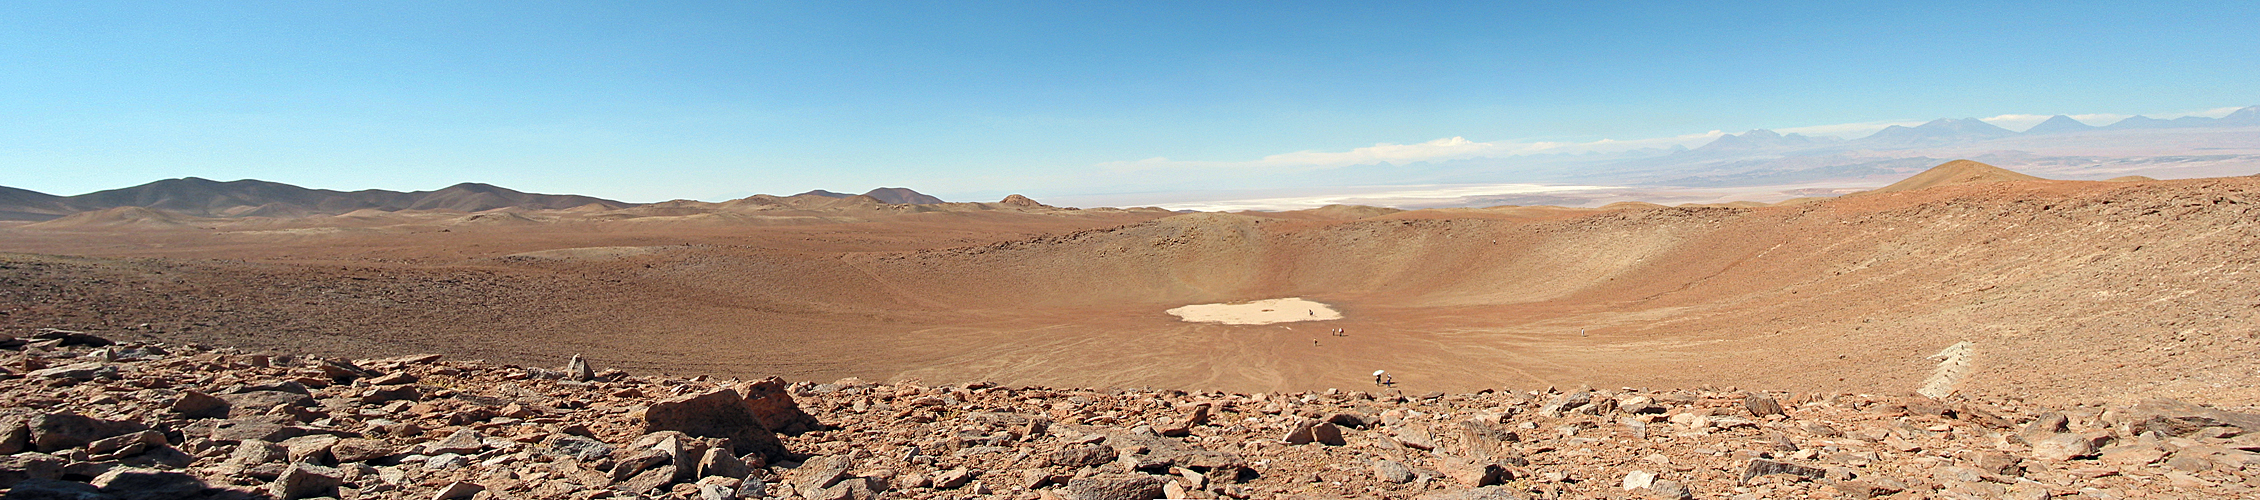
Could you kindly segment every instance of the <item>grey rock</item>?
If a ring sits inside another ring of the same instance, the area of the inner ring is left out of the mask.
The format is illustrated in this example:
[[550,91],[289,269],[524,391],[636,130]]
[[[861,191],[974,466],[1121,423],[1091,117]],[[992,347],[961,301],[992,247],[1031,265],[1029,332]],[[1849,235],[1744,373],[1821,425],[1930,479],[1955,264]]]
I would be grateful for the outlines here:
[[127,456],[138,454],[152,446],[164,446],[168,444],[163,433],[151,430],[124,434],[98,440],[88,444],[86,448],[87,454],[99,456],[104,455]]
[[424,469],[438,471],[459,469],[469,465],[469,459],[463,455],[452,453],[444,453],[429,457],[424,463]]
[[1746,410],[1750,412],[1752,416],[1761,418],[1771,415],[1778,415],[1785,414],[1783,409],[1777,401],[1770,397],[1757,394],[1749,394],[1744,397],[1743,405]]
[[208,488],[204,482],[186,473],[131,467],[119,467],[112,469],[93,479],[90,484],[99,488],[102,492],[120,500],[165,500],[194,497]]
[[1063,497],[1073,500],[1150,500],[1162,498],[1169,479],[1165,477],[1140,474],[1102,474],[1070,479],[1060,493]]
[[11,415],[9,416],[0,416],[0,455],[13,454],[25,451],[30,447],[30,431],[25,417]]
[[2095,456],[2099,451],[2094,440],[2081,435],[2068,433],[2058,433],[2041,438],[2032,442],[2032,456],[2043,460],[2062,461]]
[[933,477],[933,487],[937,489],[955,489],[966,485],[972,478],[972,471],[963,467],[937,473]]
[[622,458],[615,463],[611,472],[614,482],[625,481],[646,470],[672,460],[674,455],[666,451],[644,448]]
[[336,441],[329,449],[330,455],[340,463],[355,462],[362,462],[386,457],[398,453],[398,447],[382,440],[359,438],[348,438]]
[[286,461],[288,456],[287,449],[281,445],[261,440],[246,440],[239,443],[228,459],[229,463],[245,466],[276,462]]
[[1693,498],[1692,492],[1684,485],[1672,480],[1657,479],[1648,487],[1649,495],[1669,500],[1688,500]]
[[308,395],[294,392],[270,390],[262,390],[221,395],[217,396],[227,402],[231,417],[245,417],[262,415],[278,405],[285,405],[310,408],[319,406],[318,402]]
[[698,496],[699,500],[735,500],[739,497],[737,490],[725,487],[718,484],[698,484]]
[[1370,466],[1377,479],[1385,482],[1397,484],[1409,483],[1415,479],[1415,475],[1409,467],[1395,460],[1374,460]]
[[2060,413],[2050,412],[2041,414],[2023,428],[2020,433],[2029,440],[2068,431],[2068,418]]
[[845,479],[854,466],[851,457],[841,455],[830,455],[810,458],[793,472],[794,489],[801,491],[814,491],[827,488]]
[[1752,479],[1762,475],[1781,474],[1794,475],[1817,480],[1826,477],[1827,470],[1785,462],[1762,459],[1752,459],[1747,466],[1741,481],[1746,484]]
[[546,455],[568,456],[583,462],[595,462],[611,456],[615,452],[611,446],[601,441],[588,437],[566,434],[556,434],[544,439],[536,448],[537,452]]
[[1498,486],[1439,491],[1426,493],[1413,497],[1417,500],[1520,500],[1522,497],[1512,489]]
[[27,422],[29,443],[35,449],[45,453],[79,447],[104,438],[145,430],[146,426],[134,422],[112,421],[92,418],[72,413],[52,413],[35,416]]
[[76,331],[64,330],[49,328],[42,328],[30,338],[40,340],[60,340],[59,344],[65,346],[77,346],[100,347],[114,345],[113,341],[94,335]]
[[646,470],[618,484],[614,485],[614,489],[635,494],[644,494],[669,484],[673,482],[677,471],[674,465],[666,465]]
[[1105,444],[1070,444],[1057,450],[1051,460],[1052,465],[1061,467],[1078,468],[1102,465],[1115,461],[1118,457],[1117,450]]
[[8,488],[29,480],[50,480],[60,478],[67,461],[62,458],[36,452],[23,452],[0,457],[0,488]]
[[1316,441],[1314,428],[1322,422],[1317,420],[1305,418],[1297,421],[1290,425],[1287,432],[1281,439],[1290,444],[1307,444]]
[[768,483],[757,477],[750,476],[745,478],[736,491],[736,496],[740,498],[756,499],[768,497]]
[[329,378],[337,380],[348,380],[358,378],[374,378],[383,374],[359,366],[343,360],[323,359],[315,365]]
[[396,385],[394,386],[380,386],[362,391],[358,396],[358,400],[364,404],[381,404],[396,401],[421,401],[423,397],[422,391],[415,386],[407,385]]
[[49,479],[30,479],[16,484],[0,499],[13,500],[115,500],[115,498],[101,493],[97,487],[87,483]]
[[696,477],[712,477],[716,476],[737,479],[744,479],[751,471],[747,464],[732,454],[728,450],[719,448],[708,448],[697,462]]
[[199,421],[182,430],[185,434],[203,436],[218,443],[233,443],[249,440],[276,442],[300,436],[315,434],[334,434],[338,431],[292,425],[287,417],[261,415],[223,420],[214,419]]
[[180,398],[172,405],[172,410],[185,418],[218,418],[226,416],[229,410],[229,403],[224,399],[197,391],[182,391]]
[[1436,463],[1439,470],[1446,476],[1463,486],[1472,488],[1500,484],[1512,478],[1510,473],[1501,465],[1494,462],[1473,460],[1457,457],[1440,455]]
[[575,354],[570,359],[564,371],[566,379],[585,382],[594,379],[594,372],[592,368],[579,354]]
[[427,444],[424,451],[429,454],[452,453],[474,453],[478,452],[486,447],[484,436],[475,430],[466,428],[458,430],[442,440]]
[[299,463],[290,465],[269,487],[269,495],[279,499],[287,500],[305,498],[335,496],[337,488],[344,484],[344,471],[334,468],[310,464]]
[[32,378],[49,379],[68,379],[82,381],[88,381],[97,378],[115,378],[117,371],[117,367],[101,362],[87,362],[38,370],[31,372],[27,375]]
[[280,443],[286,450],[288,460],[295,463],[303,463],[324,464],[329,462],[331,458],[330,448],[340,440],[336,436],[323,434],[304,436],[289,439]]
[[464,481],[455,481],[442,488],[433,496],[433,500],[454,500],[471,498],[486,489],[483,485]]

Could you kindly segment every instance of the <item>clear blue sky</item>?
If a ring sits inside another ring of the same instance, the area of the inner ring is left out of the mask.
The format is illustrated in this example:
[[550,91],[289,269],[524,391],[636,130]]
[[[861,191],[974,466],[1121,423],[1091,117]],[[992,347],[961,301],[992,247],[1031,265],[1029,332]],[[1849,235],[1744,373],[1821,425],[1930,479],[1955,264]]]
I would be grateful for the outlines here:
[[[2026,114],[2157,114],[2260,103],[2260,2],[1880,2],[1871,4],[1672,2],[1604,8],[1573,2],[1396,5],[1210,2],[1093,6],[1080,2],[990,3],[510,2],[16,2],[0,3],[0,185],[68,195],[173,177],[254,178],[332,189],[433,189],[464,181],[639,201],[905,186],[958,199],[1103,193],[1140,174],[1093,173],[1148,158],[1277,169],[1250,161],[1297,151],[1326,152],[1463,137],[1471,141],[1592,141],[1877,121]],[[1173,170],[1187,188],[1209,188],[1198,171]]]

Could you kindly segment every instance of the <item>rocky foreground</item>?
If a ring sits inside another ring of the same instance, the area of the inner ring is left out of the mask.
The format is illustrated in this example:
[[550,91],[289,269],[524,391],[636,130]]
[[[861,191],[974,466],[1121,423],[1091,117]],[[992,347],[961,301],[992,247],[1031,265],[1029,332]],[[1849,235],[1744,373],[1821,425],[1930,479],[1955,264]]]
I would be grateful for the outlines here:
[[823,384],[636,376],[572,360],[561,370],[419,356],[351,361],[179,345],[117,343],[85,333],[50,330],[0,344],[16,352],[0,384],[0,485],[7,499],[305,498],[386,499],[806,498],[1064,498],[1098,500],[1172,498],[2253,498],[2260,488],[2260,416],[2157,400],[2126,408],[2037,408],[2019,402],[1724,390],[1678,391],[1602,390],[1405,395],[1389,390],[1255,395],[1169,391],[1014,388],[982,383],[942,386],[845,380]]

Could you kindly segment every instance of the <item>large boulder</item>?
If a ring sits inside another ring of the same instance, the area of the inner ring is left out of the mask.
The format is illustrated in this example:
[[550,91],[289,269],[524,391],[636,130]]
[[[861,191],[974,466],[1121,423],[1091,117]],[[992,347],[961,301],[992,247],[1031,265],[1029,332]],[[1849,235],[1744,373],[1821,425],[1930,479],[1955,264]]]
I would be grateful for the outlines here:
[[736,454],[760,454],[771,461],[786,458],[784,448],[772,430],[750,410],[742,397],[734,390],[723,388],[702,393],[668,399],[653,404],[644,411],[645,432],[669,430],[678,431],[691,436],[729,439]]
[[60,478],[68,460],[54,456],[36,452],[23,452],[11,455],[0,456],[0,488],[10,488],[22,482],[32,480],[50,480]]
[[238,417],[256,416],[265,414],[278,405],[285,405],[303,407],[316,407],[320,404],[307,394],[296,392],[277,390],[258,390],[217,396],[226,403],[231,416]]
[[195,497],[208,489],[204,482],[186,473],[133,467],[117,467],[103,473],[92,480],[90,484],[99,488],[102,492],[120,500],[163,500]]
[[1071,479],[1060,492],[1063,497],[1074,500],[1150,500],[1162,498],[1169,479],[1164,477],[1141,474],[1102,474]]
[[734,388],[744,399],[744,406],[774,432],[790,435],[798,435],[805,432],[822,428],[821,424],[812,416],[800,409],[787,390],[787,383],[779,377],[770,377],[763,380],[740,384]]
[[30,445],[38,451],[53,452],[86,445],[100,439],[146,430],[146,426],[135,422],[102,420],[71,413],[54,413],[35,416],[27,422]]

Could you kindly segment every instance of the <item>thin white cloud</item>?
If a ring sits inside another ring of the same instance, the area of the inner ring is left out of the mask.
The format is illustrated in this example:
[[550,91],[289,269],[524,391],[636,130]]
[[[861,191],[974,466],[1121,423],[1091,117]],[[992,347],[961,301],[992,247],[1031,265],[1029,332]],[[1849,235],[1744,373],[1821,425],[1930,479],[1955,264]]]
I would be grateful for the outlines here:
[[2085,114],[2067,115],[2074,119],[2089,125],[2098,126],[2108,125],[2132,116],[2132,115],[2105,113],[2099,113],[2095,114]]
[[1471,198],[1491,196],[1535,194],[1615,189],[1607,186],[1514,184],[1487,184],[1483,185],[1438,185],[1386,186],[1381,190],[1325,195],[1163,203],[1158,206],[1172,210],[1225,211],[1259,210],[1274,211],[1308,209],[1337,204],[1400,207],[1457,203]]
[[1876,121],[1800,127],[1778,129],[1774,131],[1785,134],[1793,133],[1811,136],[1830,136],[1842,138],[1852,138],[1863,137],[1885,128],[1895,125],[1911,127],[1921,125],[1924,121]]
[[2026,130],[2052,117],[2052,115],[2020,114],[2005,114],[1992,117],[1980,118],[1980,120],[2003,128],[2021,131]]
[[1546,154],[1581,154],[1590,152],[1611,153],[1643,148],[1692,147],[1707,143],[1724,134],[1716,130],[1703,133],[1633,140],[1606,139],[1584,142],[1536,141],[1528,142],[1512,141],[1478,142],[1458,136],[1411,144],[1378,143],[1373,146],[1336,152],[1322,151],[1302,151],[1272,155],[1253,161],[1182,161],[1159,157],[1133,161],[1101,163],[1100,167],[1117,171],[1137,171],[1174,168],[1273,168],[1288,169],[1327,168],[1360,165],[1401,165],[1424,162]]
[[2171,119],[2190,116],[2194,116],[2212,118],[2218,118],[2229,114],[2241,108],[2237,107],[2223,107],[2206,110],[2157,114],[2146,114],[2145,116],[2162,119]]
[[[1717,129],[1702,133],[1629,140],[1609,139],[1581,142],[1542,141],[1475,141],[1457,136],[1410,144],[1378,143],[1345,151],[1300,151],[1270,155],[1256,160],[1234,161],[1175,160],[1164,157],[1099,163],[1097,167],[1116,172],[1142,172],[1160,170],[1219,169],[1289,171],[1367,165],[1404,165],[1412,163],[1549,154],[1613,153],[1642,148],[1697,147],[1708,143],[1725,134]],[[1926,121],[1895,120],[1833,124],[1775,129],[1778,133],[1853,139],[1866,136],[1891,126],[1918,126]],[[2003,114],[1979,120],[2014,130],[2026,130],[2054,115]],[[2221,117],[2241,108],[2224,107],[2199,111],[2145,115],[2155,118],[2170,119],[2185,116]],[[2101,113],[2068,115],[2088,125],[2106,125],[2133,115]]]

